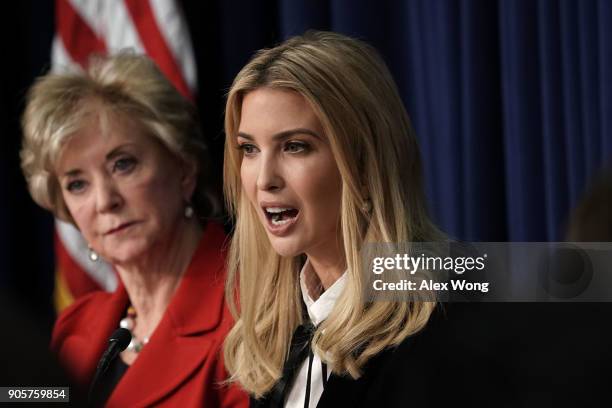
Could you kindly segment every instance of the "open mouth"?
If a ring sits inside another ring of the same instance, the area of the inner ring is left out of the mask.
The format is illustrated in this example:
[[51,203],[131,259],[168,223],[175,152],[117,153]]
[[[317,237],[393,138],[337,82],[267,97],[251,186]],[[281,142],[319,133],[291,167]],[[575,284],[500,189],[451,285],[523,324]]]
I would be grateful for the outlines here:
[[298,216],[299,210],[294,208],[286,207],[265,207],[264,212],[267,218],[272,225],[277,226],[281,226],[291,222]]

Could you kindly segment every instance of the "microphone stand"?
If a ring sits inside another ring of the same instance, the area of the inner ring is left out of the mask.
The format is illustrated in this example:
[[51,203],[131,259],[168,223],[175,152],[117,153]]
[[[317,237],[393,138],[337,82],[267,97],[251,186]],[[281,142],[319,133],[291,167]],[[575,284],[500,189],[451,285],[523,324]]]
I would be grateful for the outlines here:
[[107,370],[111,363],[117,356],[121,352],[126,349],[130,342],[132,337],[129,330],[123,328],[119,328],[113,332],[113,333],[109,339],[109,344],[99,361],[95,374],[89,389],[88,398],[89,405],[91,406],[93,402],[94,391],[100,378]]

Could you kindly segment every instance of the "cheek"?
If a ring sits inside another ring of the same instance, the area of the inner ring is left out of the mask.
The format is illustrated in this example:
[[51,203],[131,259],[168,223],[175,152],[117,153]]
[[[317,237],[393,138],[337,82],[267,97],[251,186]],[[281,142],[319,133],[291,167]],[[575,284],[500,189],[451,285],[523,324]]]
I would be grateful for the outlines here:
[[88,203],[87,198],[74,199],[64,195],[63,198],[69,212],[77,226],[86,237],[86,238],[90,238],[89,230],[92,228],[92,221],[93,207]]
[[300,178],[299,184],[304,194],[303,199],[309,203],[317,220],[326,225],[335,225],[335,220],[338,216],[340,210],[341,200],[341,179],[337,168],[326,163],[321,163],[321,165],[305,170]]
[[255,196],[256,190],[256,172],[254,167],[252,163],[243,160],[240,170],[240,175],[242,187],[248,198],[252,202],[254,202],[256,198]]
[[341,203],[341,193],[339,187],[331,183],[327,183],[319,187],[317,195],[318,199],[317,202],[318,204],[317,209],[319,219],[324,220],[322,223],[331,227],[336,225],[336,222],[339,216]]
[[156,213],[158,218],[174,218],[176,214],[182,211],[183,197],[180,184],[177,178],[168,175],[160,174],[155,174],[139,183],[128,190],[127,194],[130,196],[132,207],[136,206],[148,212]]

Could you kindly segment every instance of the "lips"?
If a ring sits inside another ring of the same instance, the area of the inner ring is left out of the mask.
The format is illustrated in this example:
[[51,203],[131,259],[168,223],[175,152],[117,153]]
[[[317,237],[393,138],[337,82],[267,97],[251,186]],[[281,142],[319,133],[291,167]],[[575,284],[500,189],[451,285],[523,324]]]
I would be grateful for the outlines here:
[[269,232],[275,235],[280,236],[287,234],[293,225],[297,222],[299,215],[299,209],[285,204],[274,203],[270,204],[263,204],[263,202],[261,207],[267,221],[266,226]]
[[123,223],[118,226],[107,231],[104,235],[112,235],[121,232],[130,227],[138,223],[136,222],[138,221],[133,221],[129,222]]

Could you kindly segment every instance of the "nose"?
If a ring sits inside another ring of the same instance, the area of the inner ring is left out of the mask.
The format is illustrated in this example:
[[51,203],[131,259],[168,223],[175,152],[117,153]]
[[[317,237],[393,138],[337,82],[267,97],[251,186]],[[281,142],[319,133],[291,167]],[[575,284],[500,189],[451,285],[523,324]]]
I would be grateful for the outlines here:
[[115,211],[120,208],[123,202],[123,199],[112,179],[108,178],[105,178],[98,181],[95,186],[96,209],[98,213],[103,213]]
[[274,191],[282,189],[284,185],[284,181],[281,173],[277,159],[272,155],[268,155],[262,154],[260,160],[257,179],[257,188],[262,191]]

